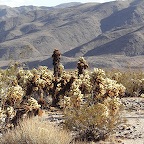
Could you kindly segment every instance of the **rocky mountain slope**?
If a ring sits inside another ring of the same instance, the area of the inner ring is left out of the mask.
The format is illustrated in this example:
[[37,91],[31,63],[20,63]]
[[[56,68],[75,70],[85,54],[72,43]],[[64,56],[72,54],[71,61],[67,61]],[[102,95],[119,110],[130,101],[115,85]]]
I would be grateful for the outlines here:
[[68,68],[72,68],[76,66],[75,62],[80,56],[84,56],[88,61],[92,67],[97,66],[111,68],[123,68],[129,65],[135,68],[144,68],[144,29],[144,1],[140,0],[128,0],[124,1],[116,1],[104,3],[88,3],[84,4],[78,3],[72,3],[64,4],[54,7],[46,7],[24,6],[12,8],[5,6],[0,6],[0,66],[6,66],[10,61],[15,60],[24,62],[28,62],[30,67],[39,65],[41,64],[50,66],[52,52],[56,48],[60,50],[62,54],[62,63]]

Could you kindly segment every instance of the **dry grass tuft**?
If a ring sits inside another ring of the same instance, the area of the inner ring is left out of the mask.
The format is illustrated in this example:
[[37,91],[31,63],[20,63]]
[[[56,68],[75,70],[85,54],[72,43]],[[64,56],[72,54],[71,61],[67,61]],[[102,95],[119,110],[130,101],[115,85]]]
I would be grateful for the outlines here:
[[70,135],[67,131],[61,130],[57,127],[45,121],[43,121],[37,118],[34,118],[26,120],[22,122],[21,122],[19,126],[14,129],[9,131],[0,138],[0,143],[5,144],[68,144],[71,142],[72,138]]

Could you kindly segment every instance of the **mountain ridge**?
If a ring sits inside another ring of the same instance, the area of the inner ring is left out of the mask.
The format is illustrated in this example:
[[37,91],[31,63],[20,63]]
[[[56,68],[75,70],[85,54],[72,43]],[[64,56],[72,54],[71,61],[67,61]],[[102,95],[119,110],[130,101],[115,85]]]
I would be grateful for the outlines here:
[[[0,25],[0,61],[7,61],[11,60],[22,61],[27,61],[35,66],[39,65],[42,61],[42,64],[48,65],[45,58],[49,59],[52,54],[54,49],[56,48],[60,50],[62,54],[67,60],[72,60],[72,63],[70,64],[70,61],[66,62],[62,61],[65,65],[70,65],[79,57],[83,56],[88,60],[92,58],[95,59],[95,57],[103,57],[104,59],[110,55],[112,55],[111,58],[112,58],[118,55],[120,59],[120,57],[129,57],[125,60],[130,60],[129,56],[130,57],[141,57],[141,61],[143,61],[144,49],[144,10],[143,12],[144,5],[144,1],[132,0],[128,0],[124,1],[116,1],[104,3],[70,3],[64,4],[54,7],[48,7],[24,6],[13,8],[5,6],[0,6],[0,18],[1,16]],[[120,65],[123,67],[121,60],[117,67]],[[98,60],[94,63],[98,64]],[[106,67],[107,64],[104,62]],[[2,11],[5,10],[5,13]]]

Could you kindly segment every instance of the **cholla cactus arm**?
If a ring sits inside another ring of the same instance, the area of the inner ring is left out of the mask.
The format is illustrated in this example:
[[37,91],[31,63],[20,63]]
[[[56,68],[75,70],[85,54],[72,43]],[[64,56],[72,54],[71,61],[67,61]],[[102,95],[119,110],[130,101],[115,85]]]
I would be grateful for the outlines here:
[[[80,86],[82,83],[82,81],[80,79],[76,78],[72,79],[73,82],[71,84],[71,86],[68,92],[67,90],[65,95],[70,98],[68,98],[70,100],[68,105],[68,102],[66,102],[69,107],[74,108],[79,108],[82,102],[83,94],[81,93]],[[64,99],[65,100],[66,100],[66,98]],[[65,101],[63,102],[65,103]]]
[[25,91],[23,91],[21,86],[17,85],[15,86],[13,86],[9,87],[6,95],[6,100],[5,104],[11,106],[16,106],[18,103],[19,105],[22,100],[24,95],[23,96],[24,92]]
[[83,57],[80,57],[80,58],[77,64],[78,72],[78,76],[79,76],[84,73],[84,70],[88,68],[88,65],[86,61]]
[[[63,85],[60,91],[58,92],[56,97],[60,98],[60,95],[62,99],[64,99],[64,103],[68,103],[66,102],[67,101],[67,99],[71,99],[65,96],[67,92],[68,93],[70,90],[75,79],[75,77],[72,76],[70,79],[66,84],[62,83]],[[61,107],[63,107],[62,104]],[[60,99],[59,100],[60,101]],[[64,105],[66,105],[64,104]],[[63,82],[63,81],[62,81]],[[65,100],[66,100],[66,101]],[[65,107],[65,106],[64,107]]]
[[33,99],[35,98],[30,97],[28,100],[27,105],[28,106],[30,111],[34,109],[38,109],[42,106],[38,104],[37,100]]
[[54,71],[54,75],[56,78],[60,77],[60,71],[59,67],[60,63],[60,55],[61,55],[58,49],[55,49],[52,56],[53,60]]
[[82,94],[86,95],[91,93],[92,89],[91,80],[90,76],[90,72],[89,71],[85,71],[84,73],[79,76],[79,78],[82,82],[81,86],[80,84],[80,89],[82,93]]
[[61,64],[60,63],[58,68],[59,70],[59,77],[62,76],[64,70],[64,66]]

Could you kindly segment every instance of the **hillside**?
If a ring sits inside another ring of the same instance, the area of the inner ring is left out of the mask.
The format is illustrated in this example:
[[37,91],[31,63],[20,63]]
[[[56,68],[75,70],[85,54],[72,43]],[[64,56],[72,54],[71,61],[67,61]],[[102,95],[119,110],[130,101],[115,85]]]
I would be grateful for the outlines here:
[[[24,6],[12,8],[5,6],[0,6],[0,65],[1,67],[5,66],[12,60],[27,62],[30,67],[36,66],[40,64],[46,65],[50,66],[51,57],[52,53],[55,48],[59,49],[63,55],[62,60],[66,67],[71,68],[75,67],[75,62],[80,56],[84,56],[88,61],[92,67],[95,66],[112,68],[123,68],[127,67],[128,63],[132,63],[132,67],[139,68],[144,68],[142,64],[144,61],[143,54],[144,56],[144,1],[138,0],[127,0],[125,1],[116,1],[104,3],[88,3],[84,4],[80,3],[74,3],[62,4],[55,7],[48,7]],[[131,60],[135,60],[134,64]]]

